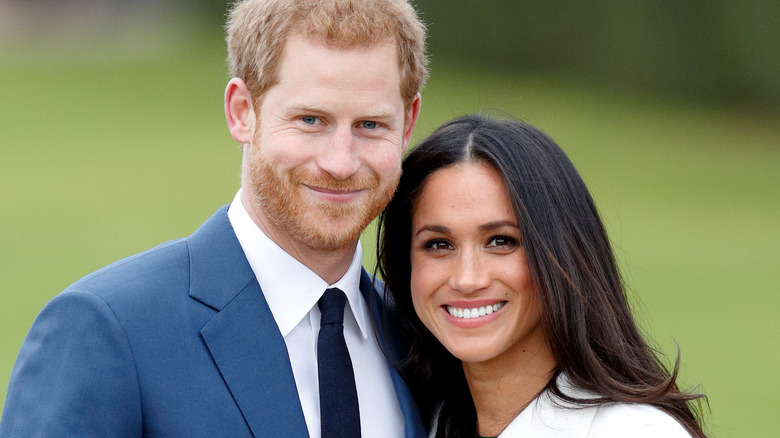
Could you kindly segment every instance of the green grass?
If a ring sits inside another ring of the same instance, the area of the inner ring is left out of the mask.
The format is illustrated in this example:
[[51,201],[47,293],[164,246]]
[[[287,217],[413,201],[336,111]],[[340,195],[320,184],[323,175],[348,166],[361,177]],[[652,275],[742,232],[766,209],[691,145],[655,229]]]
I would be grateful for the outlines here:
[[[673,361],[676,341],[682,350],[682,379],[685,384],[698,384],[710,397],[709,429],[713,437],[770,436],[774,433],[770,420],[776,392],[780,392],[780,355],[773,346],[778,336],[780,233],[780,117],[776,115],[681,101],[651,94],[629,93],[555,77],[517,72],[467,69],[435,61],[423,97],[422,114],[414,137],[418,140],[450,117],[473,111],[513,114],[545,130],[563,146],[591,188],[608,227],[643,328]],[[226,80],[223,49],[218,40],[179,40],[150,48],[95,46],[73,50],[29,48],[0,51],[0,277],[4,284],[0,323],[0,400],[4,394],[16,354],[35,315],[50,298],[79,277],[114,260],[191,232],[218,207],[230,201],[239,184],[240,153],[223,122],[222,95]],[[371,264],[373,235],[364,236],[366,258]]]

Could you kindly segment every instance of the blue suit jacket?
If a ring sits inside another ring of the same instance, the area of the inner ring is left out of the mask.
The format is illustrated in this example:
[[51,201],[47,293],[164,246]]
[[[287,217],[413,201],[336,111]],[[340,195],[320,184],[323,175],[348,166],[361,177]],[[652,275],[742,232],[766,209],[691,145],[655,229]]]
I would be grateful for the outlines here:
[[[22,347],[12,373],[0,427],[0,437],[65,436],[96,437],[308,437],[286,346],[261,290],[229,223],[225,206],[188,238],[173,241],[110,265],[79,280],[49,302],[36,319]],[[401,377],[391,368],[392,380],[405,418],[406,437],[426,437],[416,406]],[[369,275],[362,273],[361,290],[374,311],[375,325],[379,330],[380,301]]]

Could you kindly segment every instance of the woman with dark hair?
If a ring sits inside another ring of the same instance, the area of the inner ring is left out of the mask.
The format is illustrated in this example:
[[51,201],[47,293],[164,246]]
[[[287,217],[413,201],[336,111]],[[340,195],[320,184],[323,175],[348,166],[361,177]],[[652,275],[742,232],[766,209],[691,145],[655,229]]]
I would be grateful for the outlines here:
[[704,395],[679,390],[676,382],[679,358],[670,374],[643,337],[633,319],[605,230],[586,186],[564,152],[541,131],[521,122],[470,115],[445,123],[413,150],[404,161],[402,176],[396,195],[381,216],[378,251],[379,272],[385,280],[387,306],[396,307],[411,347],[401,368],[435,437],[519,436],[528,437],[705,437],[698,415]]

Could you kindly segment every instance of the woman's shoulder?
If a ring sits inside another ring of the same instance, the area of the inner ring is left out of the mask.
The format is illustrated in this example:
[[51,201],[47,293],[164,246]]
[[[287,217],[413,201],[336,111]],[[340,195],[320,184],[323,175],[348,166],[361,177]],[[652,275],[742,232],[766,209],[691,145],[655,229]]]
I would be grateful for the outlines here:
[[656,407],[645,404],[617,403],[609,403],[599,407],[593,420],[588,436],[595,438],[615,438],[629,436],[640,438],[660,437],[667,438],[687,438],[691,436],[676,419],[667,413]]
[[[550,438],[623,438],[627,437],[638,438],[691,438],[684,428],[670,415],[660,409],[650,405],[612,402],[598,405],[583,405],[560,399],[548,392],[543,392],[526,409],[521,412],[500,436],[502,438],[516,438],[528,436]],[[565,375],[560,375],[557,384],[564,394],[575,399],[584,400],[598,398],[595,394],[578,387],[570,382]]]
[[[591,417],[591,421],[587,437],[592,438],[622,438],[628,436],[635,438],[690,438],[690,435],[674,417],[659,408],[648,404],[636,403],[610,402],[583,409],[578,413],[574,413],[579,409],[569,409],[568,415]],[[596,395],[573,384],[565,374],[561,374],[558,379],[558,384],[562,392],[576,399],[585,399],[598,397]]]
[[609,403],[597,406],[578,407],[568,406],[553,402],[546,402],[541,399],[519,414],[500,436],[502,438],[518,438],[528,436],[550,438],[623,438],[627,437],[638,438],[690,438],[690,436],[680,424],[670,415],[653,406],[643,404]]

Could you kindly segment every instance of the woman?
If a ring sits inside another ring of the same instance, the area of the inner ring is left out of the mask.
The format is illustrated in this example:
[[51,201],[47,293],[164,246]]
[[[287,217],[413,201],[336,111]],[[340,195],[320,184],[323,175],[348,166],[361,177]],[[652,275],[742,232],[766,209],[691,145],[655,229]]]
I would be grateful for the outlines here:
[[386,281],[388,306],[396,306],[411,347],[402,368],[416,396],[422,415],[432,426],[432,437],[516,436],[531,437],[705,437],[696,413],[703,395],[680,391],[676,384],[678,362],[670,374],[646,342],[633,320],[606,233],[588,190],[563,151],[547,136],[525,123],[469,115],[442,125],[406,157],[397,194],[381,216],[378,253],[379,271]]

